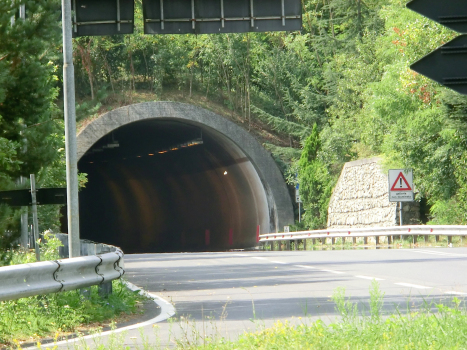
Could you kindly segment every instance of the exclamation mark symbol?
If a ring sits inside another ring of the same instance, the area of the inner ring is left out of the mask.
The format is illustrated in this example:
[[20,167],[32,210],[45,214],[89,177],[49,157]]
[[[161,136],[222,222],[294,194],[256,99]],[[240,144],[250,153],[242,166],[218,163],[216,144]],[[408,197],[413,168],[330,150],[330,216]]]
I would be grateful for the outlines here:
[[400,188],[402,188],[402,178],[399,179],[400,183]]

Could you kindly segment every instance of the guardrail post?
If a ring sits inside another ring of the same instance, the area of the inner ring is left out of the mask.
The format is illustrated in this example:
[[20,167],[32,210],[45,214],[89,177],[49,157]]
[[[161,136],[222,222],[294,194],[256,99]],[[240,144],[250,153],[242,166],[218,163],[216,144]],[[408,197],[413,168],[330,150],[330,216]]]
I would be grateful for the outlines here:
[[[99,285],[98,286],[98,292],[99,296],[103,297],[107,297],[108,295],[112,294],[112,281],[108,282],[106,282]],[[109,247],[103,244],[95,244],[94,247],[94,251],[96,255],[102,254],[110,251]]]
[[335,238],[331,238],[331,250],[334,250]]
[[451,244],[452,242],[452,236],[447,236],[448,240],[448,244]]
[[297,251],[298,249],[298,240],[294,240],[294,251]]
[[286,243],[286,251],[290,251],[291,249],[291,245],[290,240],[287,240]]
[[306,251],[307,249],[307,239],[303,239],[303,250]]
[[[366,235],[364,238],[364,245],[366,246],[368,243],[368,238]],[[367,247],[364,248],[367,249]]]
[[375,236],[375,244],[376,246],[380,244],[380,237],[379,236]]

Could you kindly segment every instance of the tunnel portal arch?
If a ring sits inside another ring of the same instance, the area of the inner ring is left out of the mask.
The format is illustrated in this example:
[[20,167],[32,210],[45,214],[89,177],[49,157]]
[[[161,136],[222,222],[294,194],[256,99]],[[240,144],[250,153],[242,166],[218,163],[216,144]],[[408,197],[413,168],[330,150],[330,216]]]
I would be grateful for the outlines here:
[[[88,184],[80,194],[80,215],[81,237],[118,245],[128,252],[179,251],[200,250],[220,250],[228,248],[243,248],[255,245],[256,227],[260,227],[260,233],[277,232],[285,225],[291,225],[294,220],[291,198],[283,177],[271,155],[243,128],[215,113],[193,105],[175,102],[147,102],[122,107],[107,113],[89,123],[77,136],[79,170],[88,173]],[[170,237],[154,239],[151,231],[153,227],[159,231],[158,236],[170,231]],[[178,152],[171,152],[189,144],[196,145],[200,139],[203,147],[194,147]],[[149,155],[141,148],[134,148],[137,143],[151,148]],[[171,203],[170,195],[179,198],[179,203]],[[171,222],[160,223],[168,214]],[[184,220],[191,222],[183,226],[180,222]],[[197,233],[191,232],[191,224]],[[180,218],[173,212],[180,212]]]

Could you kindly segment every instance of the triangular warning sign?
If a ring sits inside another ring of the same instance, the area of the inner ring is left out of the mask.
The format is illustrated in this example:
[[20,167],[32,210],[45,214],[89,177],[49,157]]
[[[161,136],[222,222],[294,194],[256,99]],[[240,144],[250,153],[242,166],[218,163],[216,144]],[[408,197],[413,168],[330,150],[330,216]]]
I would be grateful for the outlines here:
[[391,188],[391,191],[412,191],[412,189],[404,176],[402,172],[400,172]]

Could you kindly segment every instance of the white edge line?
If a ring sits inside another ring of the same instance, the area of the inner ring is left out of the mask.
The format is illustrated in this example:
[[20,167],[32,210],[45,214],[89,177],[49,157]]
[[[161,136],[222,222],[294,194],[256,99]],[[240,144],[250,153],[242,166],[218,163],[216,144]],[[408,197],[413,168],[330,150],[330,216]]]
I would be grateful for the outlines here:
[[467,295],[467,293],[461,292],[452,291],[449,291],[445,292],[445,294],[452,295]]
[[268,260],[266,258],[262,257],[250,257],[252,258],[262,260]]
[[[147,321],[105,332],[78,337],[73,338],[58,342],[47,344],[43,344],[44,346],[49,345],[61,345],[71,343],[78,341],[119,333],[126,331],[151,325],[156,323],[161,322],[171,317],[176,314],[175,308],[173,305],[164,299],[154,294],[147,292],[133,284],[127,281],[122,282],[131,290],[134,291],[140,290],[139,294],[150,298],[161,308],[161,312],[158,316]],[[23,348],[24,350],[33,349],[37,349],[37,345],[27,348]]]
[[359,278],[370,280],[382,281],[385,279],[373,277],[360,275],[357,275],[354,277]]
[[414,252],[428,254],[443,256],[464,257],[467,257],[467,255],[465,254],[459,254],[446,252],[442,252],[426,250],[417,249],[411,251]]
[[413,288],[422,289],[432,289],[433,287],[424,286],[412,284],[406,283],[394,283],[397,285]]
[[312,266],[300,265],[294,265],[295,267],[304,268],[310,269],[314,269],[316,268]]
[[333,273],[338,274],[344,274],[344,272],[332,270],[328,270],[322,269],[324,270],[319,270],[321,271]]
[[271,263],[282,264],[288,264],[286,262],[276,261],[271,261]]

